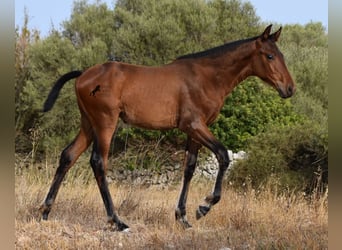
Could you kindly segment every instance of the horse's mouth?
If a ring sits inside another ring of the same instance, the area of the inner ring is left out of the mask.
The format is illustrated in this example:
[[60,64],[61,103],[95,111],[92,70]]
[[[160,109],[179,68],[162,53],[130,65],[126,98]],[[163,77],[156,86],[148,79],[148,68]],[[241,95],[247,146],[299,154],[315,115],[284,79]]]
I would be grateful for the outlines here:
[[274,87],[278,92],[280,96],[281,97],[285,99],[291,97],[295,92],[295,86],[294,88],[293,84],[287,84],[283,87],[279,87],[285,85],[283,84],[275,84]]

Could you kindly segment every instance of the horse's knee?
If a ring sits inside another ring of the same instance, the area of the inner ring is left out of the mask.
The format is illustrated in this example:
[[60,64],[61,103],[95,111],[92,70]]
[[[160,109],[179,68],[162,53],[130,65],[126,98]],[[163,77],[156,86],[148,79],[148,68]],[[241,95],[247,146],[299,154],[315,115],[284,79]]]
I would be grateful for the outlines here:
[[187,179],[191,179],[194,173],[196,165],[196,157],[194,160],[194,156],[190,156],[190,158],[187,163],[184,170],[184,177]]
[[94,150],[91,155],[90,161],[89,161],[91,166],[93,167],[91,168],[96,168],[100,166],[102,162],[101,156],[96,152]]
[[93,172],[98,183],[101,185],[103,184],[103,180],[105,179],[105,167],[104,167],[102,158],[97,152],[93,151],[93,152],[90,159],[90,164],[92,168]]
[[69,152],[69,146],[63,150],[60,157],[60,166],[66,166],[70,164],[72,160],[72,157],[70,153]]
[[224,169],[225,171],[228,167],[230,162],[229,154],[228,156],[228,151],[223,147],[219,149],[217,153],[217,159],[219,163],[219,167]]
[[185,163],[189,166],[193,166],[193,168],[194,168],[197,162],[197,154],[189,153],[188,156],[187,163]]

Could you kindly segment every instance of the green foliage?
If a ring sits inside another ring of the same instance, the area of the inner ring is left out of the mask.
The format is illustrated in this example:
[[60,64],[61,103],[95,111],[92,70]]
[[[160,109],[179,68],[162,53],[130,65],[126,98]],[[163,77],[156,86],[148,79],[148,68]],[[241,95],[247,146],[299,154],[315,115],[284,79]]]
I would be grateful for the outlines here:
[[27,82],[30,78],[30,64],[31,66],[29,51],[30,45],[36,43],[39,39],[39,32],[36,30],[30,31],[27,26],[28,26],[28,15],[25,9],[24,18],[24,24],[20,31],[16,28],[15,55],[15,73],[16,71],[15,80],[15,125],[16,131],[20,131],[23,127],[25,123],[26,117],[25,118],[28,107],[28,104],[23,100],[25,96],[23,92],[27,84]]
[[318,22],[316,23],[311,22],[303,26],[298,24],[294,25],[285,25],[283,32],[286,33],[286,36],[282,36],[280,43],[282,44],[289,45],[295,47],[302,48],[306,48],[321,47],[326,48],[328,45],[328,38],[325,29],[322,24]]
[[[156,0],[152,1],[119,1],[115,9],[116,37],[113,41],[116,56],[133,63],[152,65],[166,63],[174,59],[177,54],[182,54],[190,50],[188,48],[200,49],[205,40],[211,26],[210,22],[212,20],[205,10],[206,7],[203,1],[177,1]],[[198,44],[194,39],[201,40]],[[192,29],[190,34],[189,29]]]
[[209,6],[214,9],[216,22],[215,31],[215,36],[218,41],[222,43],[258,35],[264,27],[260,25],[259,20],[261,19],[256,15],[256,11],[252,4],[247,1],[232,0],[228,1],[220,0],[215,0],[213,1],[209,1]]
[[[41,138],[49,137],[53,137],[62,135],[70,140],[71,134],[74,134],[78,124],[79,118],[73,84],[69,84],[65,86],[56,105],[55,112],[42,115],[41,111],[43,103],[51,87],[55,80],[65,73],[72,69],[72,59],[75,51],[70,41],[61,37],[56,31],[46,39],[38,42],[30,48],[30,59],[32,62],[30,71],[32,76],[27,82],[22,94],[22,102],[26,104],[25,117],[25,129],[33,128],[36,130],[41,130],[43,134]],[[43,146],[42,150],[51,146],[56,147],[56,143],[51,143],[51,139],[41,141],[40,145]]]
[[285,26],[283,32],[286,32],[286,36],[281,36],[280,45],[286,58],[287,63],[297,84],[298,92],[304,93],[320,104],[325,109],[327,109],[328,103],[328,37],[320,23],[310,23],[305,26],[294,25],[292,26]]
[[[100,1],[94,4],[88,4],[86,0],[79,1],[74,1],[74,4],[70,20],[63,22],[63,28],[64,26],[63,35],[64,37],[70,40],[77,49],[82,49],[90,44],[94,43],[94,40],[100,41],[105,44],[106,49],[101,52],[102,56],[106,57],[110,54],[112,42],[114,38],[114,34],[113,11],[108,8],[108,6]],[[87,66],[92,66],[92,64],[88,63]]]
[[[63,23],[66,28],[62,34],[53,30],[47,38],[42,40],[38,39],[33,43],[29,44],[27,49],[28,59],[30,62],[29,74],[24,81],[23,85],[20,89],[16,103],[20,104],[16,113],[17,132],[16,145],[17,150],[30,151],[31,146],[30,129],[36,131],[40,131],[40,139],[38,143],[40,151],[53,151],[57,148],[62,148],[71,142],[79,129],[79,115],[73,83],[72,81],[63,88],[54,108],[53,112],[42,114],[40,110],[54,82],[62,75],[72,70],[79,69],[84,69],[95,64],[106,61],[110,48],[106,44],[110,44],[108,35],[112,36],[99,27],[105,27],[110,28],[105,23],[104,17],[111,13],[106,6],[102,4],[90,6],[83,1],[79,2],[75,2],[73,17],[72,21]],[[89,31],[90,27],[95,28],[99,33]],[[93,22],[92,18],[97,16],[98,22]],[[18,56],[15,61],[19,61],[20,57]],[[104,34],[99,38],[97,34]]]
[[250,182],[253,188],[259,188],[267,184],[277,186],[279,191],[298,190],[305,191],[309,193],[317,190],[322,191],[328,183],[327,174],[328,176],[328,150],[327,146],[328,138],[324,124],[312,123],[311,121],[307,121],[302,124],[284,127],[272,127],[269,131],[259,134],[252,138],[247,148],[248,152],[248,159],[241,161],[230,170],[229,179],[236,187],[242,187],[246,182]]
[[294,110],[293,106],[290,101],[281,99],[275,91],[256,78],[249,78],[238,86],[227,100],[218,118],[217,122],[211,126],[213,133],[230,149],[234,151],[241,150],[245,148],[249,139],[259,133],[264,132],[271,126],[277,126],[281,127],[291,125],[301,121],[302,119]]
[[258,19],[252,6],[248,3],[243,4],[239,1],[219,1],[219,0],[207,2],[203,0],[196,0],[184,1],[178,0],[174,1],[162,0],[134,1],[123,0],[118,1],[114,13],[114,17],[116,28],[115,38],[113,41],[114,53],[117,57],[129,62],[148,65],[154,65],[167,63],[179,56],[185,54],[195,52],[215,46],[227,41],[243,37],[247,37],[255,33]]

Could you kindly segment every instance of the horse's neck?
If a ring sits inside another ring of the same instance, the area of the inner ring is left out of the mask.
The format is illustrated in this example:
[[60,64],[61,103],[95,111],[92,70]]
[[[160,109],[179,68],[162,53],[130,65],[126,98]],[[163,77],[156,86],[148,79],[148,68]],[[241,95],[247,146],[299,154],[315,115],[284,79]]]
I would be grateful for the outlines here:
[[254,53],[253,44],[246,44],[236,50],[228,52],[216,58],[208,59],[206,62],[209,67],[212,67],[212,71],[215,76],[215,80],[213,84],[220,88],[224,96],[226,96],[241,82],[253,74],[252,67],[252,57]]

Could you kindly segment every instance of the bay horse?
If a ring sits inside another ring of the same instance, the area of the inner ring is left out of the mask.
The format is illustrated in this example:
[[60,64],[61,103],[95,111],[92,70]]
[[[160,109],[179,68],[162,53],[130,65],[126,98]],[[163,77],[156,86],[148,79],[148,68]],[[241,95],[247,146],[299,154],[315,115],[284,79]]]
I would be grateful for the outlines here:
[[205,146],[214,153],[218,161],[219,169],[212,193],[204,199],[204,204],[199,206],[196,212],[196,219],[204,217],[221,198],[222,181],[230,160],[225,146],[216,139],[207,127],[215,121],[224,104],[224,100],[240,82],[250,76],[257,76],[278,91],[280,97],[285,98],[291,97],[295,91],[295,85],[284,61],[284,57],[277,47],[276,43],[281,33],[281,28],[271,35],[271,24],[259,36],[224,44],[224,45],[200,52],[182,56],[170,63],[162,66],[152,67],[133,65],[120,62],[108,62],[93,66],[84,71],[73,71],[64,75],[56,82],[45,101],[43,111],[49,111],[54,104],[62,87],[69,79],[77,78],[75,85],[75,90],[81,117],[80,129],[73,142],[62,151],[59,164],[47,196],[40,210],[42,214],[42,219],[46,220],[54,202],[61,183],[65,175],[79,157],[93,141],[93,146],[90,162],[101,194],[108,217],[108,221],[115,230],[121,231],[130,229],[118,216],[115,210],[106,179],[106,173],[110,143],[120,117],[125,123],[143,128],[160,130],[177,128],[187,134],[187,140],[184,163],[184,174],[178,202],[175,211],[175,218],[185,228],[191,227],[186,217],[186,205],[189,187],[195,169],[198,152],[201,146]]

